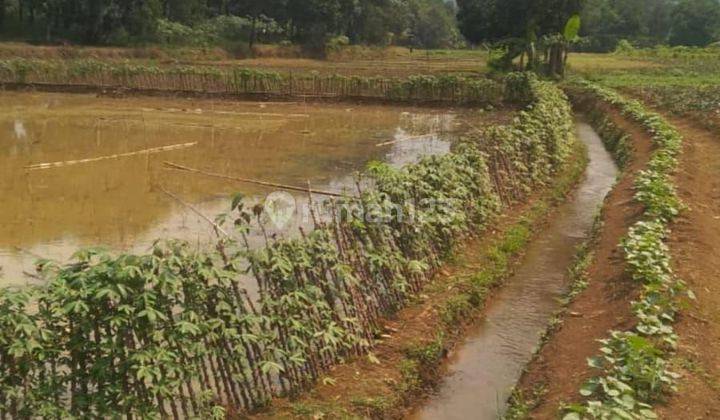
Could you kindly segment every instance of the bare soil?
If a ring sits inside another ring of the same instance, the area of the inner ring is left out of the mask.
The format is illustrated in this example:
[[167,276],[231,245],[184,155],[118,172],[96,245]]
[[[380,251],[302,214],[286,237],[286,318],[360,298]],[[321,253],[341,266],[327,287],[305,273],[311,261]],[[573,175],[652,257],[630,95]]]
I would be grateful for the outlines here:
[[679,392],[671,395],[666,404],[658,406],[658,413],[663,419],[720,419],[720,137],[707,130],[699,127],[694,121],[666,117],[684,135],[685,143],[676,180],[679,195],[689,208],[674,226],[669,245],[674,259],[674,269],[698,298],[682,312],[675,328],[680,337],[675,370],[684,375],[679,384]]
[[628,122],[616,110],[602,104],[604,112],[620,127],[631,133],[635,151],[633,159],[626,167],[616,186],[607,196],[602,216],[602,228],[594,248],[595,259],[588,271],[589,285],[570,305],[566,313],[571,315],[565,318],[527,369],[518,386],[525,395],[530,395],[534,390],[543,389],[543,395],[532,412],[530,417],[541,419],[557,418],[560,403],[576,401],[579,397],[578,389],[593,373],[587,365],[587,358],[595,355],[599,350],[598,339],[604,338],[611,329],[625,330],[633,326],[634,319],[629,302],[637,296],[638,288],[625,272],[625,263],[618,245],[630,226],[638,219],[643,209],[633,200],[634,192],[633,186],[634,174],[645,167],[652,150],[651,138],[640,128]]
[[[676,371],[683,375],[679,382],[679,390],[655,407],[660,417],[668,419],[720,419],[720,240],[720,139],[691,121],[669,118],[685,137],[684,147],[675,181],[678,186],[678,193],[688,208],[673,226],[669,243],[675,270],[697,296],[697,300],[682,311],[676,326],[680,345],[673,361]],[[596,340],[605,337],[610,329],[629,329],[633,322],[629,304],[638,292],[624,273],[624,264],[617,245],[639,213],[639,207],[632,202],[632,174],[644,166],[651,151],[651,138],[645,131],[605,105],[605,110],[619,126],[631,134],[635,150],[635,158],[608,199],[603,217],[603,230],[595,249],[596,259],[589,272],[590,285],[571,305],[561,326],[543,348],[534,362],[530,365],[519,386],[527,396],[541,389],[541,398],[529,416],[537,419],[557,418],[560,404],[579,400],[578,389],[593,373],[586,363],[587,358],[597,353],[599,345]]]

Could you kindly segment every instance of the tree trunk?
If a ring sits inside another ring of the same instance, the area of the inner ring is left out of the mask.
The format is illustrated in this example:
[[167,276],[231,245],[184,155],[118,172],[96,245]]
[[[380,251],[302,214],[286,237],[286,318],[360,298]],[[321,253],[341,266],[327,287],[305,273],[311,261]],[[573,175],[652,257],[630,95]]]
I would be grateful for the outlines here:
[[557,77],[560,78],[564,77],[565,57],[565,45],[562,43],[556,43],[551,46],[549,55],[548,70],[548,74],[553,77]]
[[253,15],[251,19],[251,32],[249,40],[249,48],[252,52],[252,49],[255,43],[256,39],[256,35],[257,17]]
[[527,48],[527,54],[528,58],[527,67],[528,70],[536,70],[537,66],[537,55],[535,43],[536,42],[530,42],[528,43]]

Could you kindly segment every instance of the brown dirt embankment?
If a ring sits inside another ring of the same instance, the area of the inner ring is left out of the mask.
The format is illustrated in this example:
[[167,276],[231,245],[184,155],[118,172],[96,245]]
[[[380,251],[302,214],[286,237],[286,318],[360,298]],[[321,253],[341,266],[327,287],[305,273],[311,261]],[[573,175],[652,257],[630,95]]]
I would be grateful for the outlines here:
[[[673,225],[669,243],[675,271],[695,293],[698,299],[680,312],[675,329],[679,336],[679,349],[673,360],[674,370],[682,375],[676,392],[654,406],[660,417],[666,419],[720,419],[720,240],[720,139],[690,120],[666,117],[684,136],[683,150],[675,180],[679,195],[688,208]],[[636,295],[636,289],[624,273],[624,264],[617,245],[639,213],[639,206],[632,201],[632,174],[644,166],[651,151],[651,136],[640,127],[622,116],[613,108],[604,104],[600,107],[619,127],[629,133],[636,154],[615,189],[608,198],[603,216],[603,229],[595,249],[595,260],[588,273],[589,286],[569,307],[566,318],[529,367],[518,387],[525,396],[536,395],[529,417],[539,419],[558,418],[561,403],[580,400],[578,389],[593,373],[585,360],[598,352],[599,345],[596,340],[606,337],[609,329],[629,329],[633,322],[629,304]]]
[[[306,394],[293,398],[275,400],[266,411],[255,414],[254,418],[325,418],[329,419],[362,418],[401,418],[408,406],[424,396],[442,376],[444,362],[449,351],[457,344],[474,321],[483,316],[485,304],[493,298],[493,292],[512,271],[530,240],[540,233],[553,207],[561,202],[582,177],[587,161],[584,148],[578,143],[570,165],[558,176],[553,187],[540,190],[527,200],[503,213],[487,232],[469,240],[456,252],[455,257],[425,289],[416,302],[385,322],[385,333],[370,357],[359,358],[338,366]],[[485,287],[480,297],[472,292],[479,283]]]
[[633,200],[635,174],[646,166],[652,150],[652,140],[643,129],[626,120],[618,111],[605,104],[599,104],[584,98],[578,98],[577,107],[581,110],[600,109],[620,128],[630,134],[634,153],[614,188],[607,196],[601,217],[601,229],[593,246],[594,260],[587,272],[588,286],[568,307],[564,318],[528,367],[517,387],[526,398],[541,390],[539,399],[528,402],[535,406],[530,413],[531,418],[545,419],[558,418],[558,407],[564,402],[572,402],[579,398],[578,389],[593,373],[587,365],[586,359],[597,354],[600,346],[597,340],[606,337],[608,331],[613,329],[626,330],[633,326],[634,319],[629,302],[636,297],[639,290],[626,273],[624,260],[618,245],[628,229],[642,215],[642,207]]
[[669,243],[676,273],[697,296],[697,300],[682,311],[675,328],[679,338],[679,347],[674,362],[676,371],[683,375],[678,384],[678,392],[671,395],[666,403],[656,406],[661,419],[720,419],[720,137],[705,129],[699,127],[695,121],[666,117],[684,136],[684,147],[676,180],[679,195],[688,208],[673,226]]

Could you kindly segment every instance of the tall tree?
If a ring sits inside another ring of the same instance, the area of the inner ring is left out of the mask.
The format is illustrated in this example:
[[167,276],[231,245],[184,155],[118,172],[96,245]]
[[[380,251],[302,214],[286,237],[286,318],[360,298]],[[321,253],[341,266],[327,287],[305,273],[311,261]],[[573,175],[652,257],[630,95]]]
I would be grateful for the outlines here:
[[704,46],[720,38],[720,1],[716,0],[681,0],[675,9],[673,15],[673,23],[669,40],[671,44],[676,45]]
[[583,29],[582,33],[589,43],[589,49],[597,51],[606,51],[614,49],[620,39],[628,40],[641,45],[652,45],[667,42],[672,22],[672,13],[677,0],[588,0],[583,9],[582,14]]
[[[204,18],[206,13],[206,2],[203,0],[164,0],[164,14],[166,18],[188,25],[196,23]],[[127,2],[133,2],[131,0]]]
[[320,47],[324,45],[324,40],[327,35],[335,33],[339,28],[342,15],[342,0],[288,0],[287,5],[287,16],[291,22],[293,38],[301,42],[307,43],[313,47]]
[[509,67],[516,57],[527,54],[529,67],[534,67],[539,63],[538,46],[544,46],[546,63],[551,73],[556,74],[563,72],[565,41],[562,36],[569,19],[581,11],[582,0],[458,0],[460,29],[468,40],[475,43],[486,42],[503,42],[507,51],[499,62],[502,67]]

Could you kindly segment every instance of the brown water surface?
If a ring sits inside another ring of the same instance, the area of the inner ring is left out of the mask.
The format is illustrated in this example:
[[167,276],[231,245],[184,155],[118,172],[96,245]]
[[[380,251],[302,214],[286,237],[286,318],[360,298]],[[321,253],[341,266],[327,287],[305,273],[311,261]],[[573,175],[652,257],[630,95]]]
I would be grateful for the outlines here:
[[[31,280],[22,272],[33,272],[33,263],[39,256],[64,261],[80,247],[101,245],[116,250],[139,252],[147,250],[155,238],[179,238],[201,243],[213,235],[208,223],[161,191],[165,188],[211,217],[228,209],[230,193],[239,192],[258,199],[272,190],[162,168],[164,160],[214,172],[306,187],[308,180],[314,188],[338,191],[351,184],[352,173],[363,168],[369,160],[382,160],[398,166],[426,154],[447,152],[461,130],[466,117],[478,121],[479,111],[380,106],[238,102],[180,99],[140,98],[111,99],[85,95],[0,92],[0,285],[24,285]],[[100,158],[104,159],[29,171],[29,165]],[[177,149],[150,154],[122,155],[179,144]],[[377,146],[410,137],[414,139]]]
[[437,392],[426,405],[410,417],[416,419],[440,420],[494,419],[502,416],[506,408],[506,402],[525,365],[529,362],[550,317],[560,306],[559,299],[567,289],[566,274],[572,263],[577,247],[587,236],[596,212],[617,178],[617,168],[598,136],[589,125],[579,121],[577,125],[577,136],[587,145],[590,159],[585,178],[573,196],[555,211],[551,222],[538,238],[531,243],[521,264],[493,299],[487,310],[486,316],[477,328],[452,356],[447,377]]

